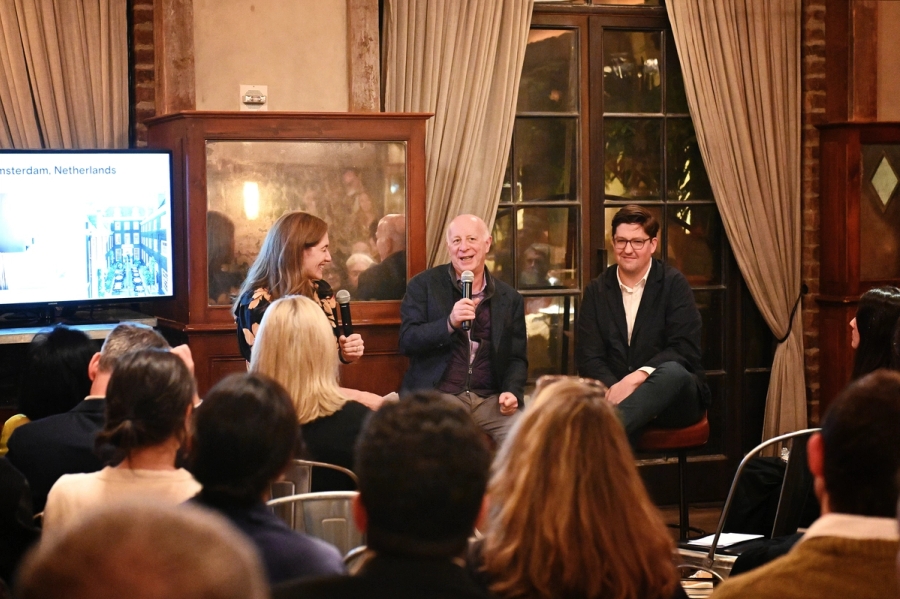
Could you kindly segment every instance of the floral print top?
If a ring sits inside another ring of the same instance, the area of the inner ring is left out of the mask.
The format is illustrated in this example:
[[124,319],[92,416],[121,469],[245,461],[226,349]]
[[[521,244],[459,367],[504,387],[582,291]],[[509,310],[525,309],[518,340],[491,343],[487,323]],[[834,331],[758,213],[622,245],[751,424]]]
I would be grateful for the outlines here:
[[[261,288],[246,292],[242,297],[235,313],[238,342],[241,354],[249,363],[251,353],[259,327],[265,312],[270,305],[274,301],[267,288]],[[336,304],[333,291],[329,284],[323,280],[314,281],[316,289],[314,300],[319,304],[331,324],[337,338],[340,334],[336,313]]]

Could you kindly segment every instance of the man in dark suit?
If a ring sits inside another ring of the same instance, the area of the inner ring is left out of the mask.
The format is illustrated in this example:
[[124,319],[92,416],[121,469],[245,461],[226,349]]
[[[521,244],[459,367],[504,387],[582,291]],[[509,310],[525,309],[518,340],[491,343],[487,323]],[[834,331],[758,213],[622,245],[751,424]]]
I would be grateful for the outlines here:
[[381,262],[370,267],[360,274],[356,296],[361,300],[394,300],[403,298],[406,288],[406,220],[403,214],[388,214],[379,221],[376,231],[376,245]]
[[[499,445],[505,437],[521,405],[527,373],[526,334],[523,298],[515,289],[490,276],[484,262],[492,240],[484,221],[474,215],[460,215],[453,220],[447,230],[447,242],[451,262],[422,272],[411,279],[401,306],[400,351],[411,359],[400,393],[423,389],[436,389],[455,398],[467,408],[474,419]],[[460,281],[462,272],[470,271],[474,277],[471,300],[462,296]],[[463,323],[470,323],[469,330],[463,329]]]
[[394,403],[386,404],[370,418],[362,432],[356,450],[356,469],[359,479],[359,493],[353,509],[357,525],[366,532],[368,548],[374,553],[364,563],[358,574],[292,582],[273,589],[273,599],[360,598],[375,599],[436,598],[487,599],[490,595],[472,581],[463,567],[468,537],[472,532],[482,509],[490,462],[490,454],[481,433],[463,408],[435,392],[420,392]]
[[15,430],[9,440],[7,458],[26,478],[31,488],[33,509],[36,513],[43,511],[49,489],[64,474],[94,472],[103,468],[105,459],[95,452],[94,439],[104,425],[106,388],[114,367],[119,358],[130,351],[151,348],[170,348],[160,333],[146,326],[132,323],[125,323],[117,326],[105,340],[100,352],[95,354],[88,365],[88,374],[92,382],[89,396],[67,412],[44,418],[24,425]]
[[612,234],[617,266],[609,268],[586,288],[578,321],[576,347],[578,370],[581,375],[600,380],[609,387],[607,399],[618,408],[627,433],[633,439],[636,432],[651,422],[656,426],[674,428],[684,427],[698,421],[711,401],[700,358],[701,318],[691,289],[685,277],[675,269],[652,258],[658,244],[659,224],[650,212],[636,205],[629,205],[618,211],[612,220]]

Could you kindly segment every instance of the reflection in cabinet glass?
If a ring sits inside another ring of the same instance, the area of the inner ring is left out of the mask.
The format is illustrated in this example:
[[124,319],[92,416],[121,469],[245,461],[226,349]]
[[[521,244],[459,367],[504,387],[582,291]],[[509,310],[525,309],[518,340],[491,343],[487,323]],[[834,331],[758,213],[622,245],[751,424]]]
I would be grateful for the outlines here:
[[[357,296],[360,273],[388,257],[380,255],[377,238],[390,234],[384,226],[379,232],[377,225],[383,217],[394,213],[406,218],[406,147],[404,142],[265,141],[209,141],[206,145],[209,297],[210,305],[231,305],[248,269],[257,256],[264,237],[273,223],[286,212],[300,210],[316,215],[327,222],[332,261],[325,270],[325,276],[334,291],[347,288],[355,299],[370,299]],[[383,300],[402,298],[402,292],[394,297],[378,297]],[[393,250],[404,250],[395,244]]]

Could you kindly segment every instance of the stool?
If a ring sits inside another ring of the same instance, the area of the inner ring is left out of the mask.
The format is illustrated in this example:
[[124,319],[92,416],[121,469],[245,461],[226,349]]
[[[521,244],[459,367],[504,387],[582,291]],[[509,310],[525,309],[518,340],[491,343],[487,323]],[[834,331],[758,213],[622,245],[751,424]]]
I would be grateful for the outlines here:
[[689,519],[688,506],[685,496],[685,468],[687,461],[687,450],[703,446],[709,441],[709,424],[705,410],[700,421],[687,427],[678,429],[671,429],[648,427],[642,432],[636,444],[636,449],[642,451],[650,451],[667,453],[676,452],[678,460],[679,494],[679,537],[680,541],[686,541],[689,528]]

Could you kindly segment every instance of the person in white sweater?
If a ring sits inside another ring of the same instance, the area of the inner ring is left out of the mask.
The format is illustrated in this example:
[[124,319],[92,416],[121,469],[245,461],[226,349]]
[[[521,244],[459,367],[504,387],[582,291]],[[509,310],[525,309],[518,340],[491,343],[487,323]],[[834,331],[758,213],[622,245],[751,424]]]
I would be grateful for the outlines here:
[[73,524],[91,507],[136,498],[177,505],[195,495],[201,487],[188,471],[176,467],[176,457],[187,436],[186,421],[193,408],[192,401],[195,394],[195,383],[187,366],[179,355],[164,350],[148,349],[125,355],[118,362],[109,381],[106,397],[106,416],[104,428],[96,438],[97,447],[107,444],[115,450],[114,466],[108,466],[97,472],[64,475],[54,484],[49,493],[44,513],[44,535],[55,534]]

